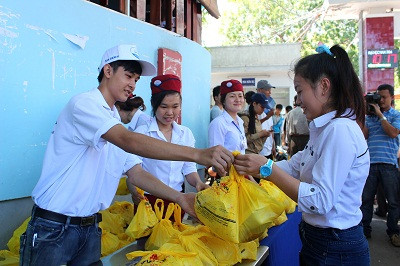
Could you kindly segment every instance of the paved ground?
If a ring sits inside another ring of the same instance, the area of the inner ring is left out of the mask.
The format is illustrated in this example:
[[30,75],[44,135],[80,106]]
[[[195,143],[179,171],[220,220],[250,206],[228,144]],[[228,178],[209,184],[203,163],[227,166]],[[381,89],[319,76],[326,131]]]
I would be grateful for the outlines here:
[[371,224],[372,228],[372,237],[368,240],[369,242],[371,261],[371,266],[379,265],[386,266],[396,266],[400,265],[400,247],[394,247],[390,242],[388,237],[386,233],[386,220],[375,215],[374,216]]

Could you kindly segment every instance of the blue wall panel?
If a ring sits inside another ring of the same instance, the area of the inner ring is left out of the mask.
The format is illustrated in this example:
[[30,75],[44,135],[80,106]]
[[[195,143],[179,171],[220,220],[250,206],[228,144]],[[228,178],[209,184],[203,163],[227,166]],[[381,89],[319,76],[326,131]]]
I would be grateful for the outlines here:
[[[97,86],[97,69],[103,52],[112,46],[123,43],[135,43],[142,58],[148,60],[157,65],[157,48],[168,48],[179,52],[182,56],[182,75],[183,89],[182,124],[192,129],[196,139],[196,147],[203,148],[207,146],[207,131],[209,115],[209,93],[211,66],[210,53],[196,43],[165,30],[83,0],[52,0],[30,1],[5,0],[0,2],[0,118],[2,126],[0,132],[0,200],[6,200],[29,196],[40,175],[43,157],[50,133],[60,111],[73,95],[89,90]],[[143,97],[150,113],[150,93],[149,84],[151,77],[142,77],[138,83],[135,93]],[[76,35],[87,38],[84,49],[68,40],[65,34]]]

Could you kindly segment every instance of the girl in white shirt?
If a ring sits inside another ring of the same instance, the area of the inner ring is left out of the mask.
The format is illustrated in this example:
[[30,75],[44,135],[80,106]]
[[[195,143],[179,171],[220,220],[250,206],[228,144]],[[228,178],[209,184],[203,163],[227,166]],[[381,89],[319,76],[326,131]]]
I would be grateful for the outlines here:
[[244,154],[247,147],[247,142],[242,119],[237,115],[243,108],[244,101],[243,86],[238,80],[228,80],[221,83],[220,92],[222,105],[223,103],[224,110],[221,115],[215,118],[210,124],[208,129],[209,147],[220,145],[232,152],[237,150]]
[[[195,147],[195,139],[190,129],[175,122],[179,116],[181,111],[181,80],[175,75],[168,74],[154,77],[151,82],[152,95],[151,100],[153,117],[148,125],[139,126],[135,131],[163,141],[186,146]],[[155,176],[165,184],[178,191],[182,191],[182,187],[185,177],[189,184],[196,188],[197,192],[204,189],[209,186],[202,182],[197,172],[196,163],[180,161],[169,161],[146,158],[142,158],[143,161],[142,168]],[[156,197],[148,194],[146,196],[153,205],[156,199]],[[164,199],[164,206],[167,206],[169,202]]]
[[240,155],[235,158],[235,166],[238,173],[256,175],[261,173],[261,178],[266,178],[274,183],[289,196],[298,203],[298,210],[302,212],[302,221],[299,228],[303,246],[300,255],[301,265],[370,265],[368,242],[364,235],[361,223],[362,213],[360,209],[362,191],[369,172],[369,156],[368,147],[359,125],[363,125],[365,118],[365,104],[361,85],[347,54],[340,46],[336,45],[329,49],[326,45],[320,44],[317,49],[318,54],[310,55],[298,61],[294,69],[294,85],[298,96],[297,102],[301,107],[310,123],[310,139],[304,150],[295,154],[289,161],[281,161],[272,166],[272,173],[268,169],[271,162],[264,157],[257,155]]
[[117,101],[115,104],[121,118],[121,121],[125,124],[127,124],[127,126],[130,131],[134,131],[138,127],[142,125],[146,125],[151,121],[151,117],[142,111],[146,111],[146,107],[143,100],[140,96],[132,95],[132,94],[128,97],[127,101],[123,102]]

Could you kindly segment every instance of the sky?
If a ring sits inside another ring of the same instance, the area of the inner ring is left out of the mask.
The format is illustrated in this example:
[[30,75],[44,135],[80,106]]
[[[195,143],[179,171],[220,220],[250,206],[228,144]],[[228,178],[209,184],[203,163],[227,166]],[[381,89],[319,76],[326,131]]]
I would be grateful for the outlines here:
[[228,0],[217,0],[219,12],[220,12],[221,16],[219,19],[215,19],[215,18],[211,16],[207,16],[207,24],[203,24],[202,33],[202,40],[203,46],[207,47],[220,46],[222,45],[224,38],[224,36],[219,33],[219,29],[223,26],[221,24],[223,14],[228,10],[234,8],[234,4],[230,3],[228,3]]

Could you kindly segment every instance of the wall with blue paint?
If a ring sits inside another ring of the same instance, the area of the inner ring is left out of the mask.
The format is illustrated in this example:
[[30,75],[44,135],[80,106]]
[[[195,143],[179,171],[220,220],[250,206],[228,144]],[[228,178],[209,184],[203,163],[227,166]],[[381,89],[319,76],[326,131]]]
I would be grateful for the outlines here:
[[[211,61],[209,52],[196,43],[165,30],[83,0],[55,0],[25,1],[5,0],[0,2],[0,118],[2,126],[0,132],[0,201],[29,196],[40,175],[43,157],[50,133],[60,111],[73,95],[89,90],[97,86],[97,69],[103,52],[110,47],[122,43],[135,43],[142,58],[148,60],[157,66],[157,50],[162,47],[177,51],[182,55],[182,75],[183,89],[182,124],[192,129],[196,139],[196,147],[203,148],[207,146],[207,132],[210,101],[209,97],[210,85]],[[151,77],[142,77],[137,86],[135,93],[143,97],[150,113],[150,93],[149,84]],[[76,35],[86,40],[84,49],[66,38]]]

